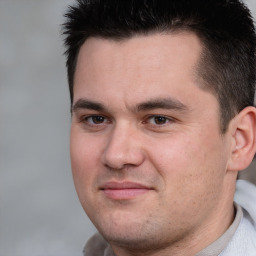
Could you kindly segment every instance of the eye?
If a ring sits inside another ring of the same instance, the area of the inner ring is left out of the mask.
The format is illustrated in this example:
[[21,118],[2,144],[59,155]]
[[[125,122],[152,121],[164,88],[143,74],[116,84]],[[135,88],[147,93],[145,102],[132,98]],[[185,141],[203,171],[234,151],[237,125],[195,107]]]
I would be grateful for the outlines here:
[[143,123],[147,123],[151,125],[158,126],[163,126],[175,120],[172,119],[172,118],[164,116],[158,115],[155,115],[147,117],[146,121]]
[[167,121],[168,123],[168,119],[166,117],[162,116],[155,116],[150,118],[149,117],[149,122],[152,124],[162,125],[166,123]]
[[99,125],[107,122],[107,119],[103,116],[97,115],[94,115],[90,116],[84,117],[82,121],[83,121],[88,124],[91,125]]

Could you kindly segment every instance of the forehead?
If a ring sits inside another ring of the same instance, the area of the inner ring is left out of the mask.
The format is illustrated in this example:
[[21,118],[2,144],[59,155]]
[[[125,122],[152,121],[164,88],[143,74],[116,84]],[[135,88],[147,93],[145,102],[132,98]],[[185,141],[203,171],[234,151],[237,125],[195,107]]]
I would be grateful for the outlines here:
[[130,104],[132,101],[143,102],[147,98],[159,98],[165,96],[167,92],[169,97],[173,97],[182,102],[182,98],[188,98],[198,90],[199,80],[197,74],[197,69],[203,47],[199,39],[195,34],[187,32],[180,32],[178,33],[142,35],[119,41],[99,38],[89,38],[82,46],[78,55],[77,64],[74,81],[74,102],[81,97],[92,98],[92,100],[102,100],[108,97],[113,99],[116,94],[118,99]]
[[[173,64],[178,68],[181,67],[185,69],[187,65],[195,63],[198,59],[202,50],[201,42],[195,34],[191,32],[176,32],[174,33],[155,33],[147,35],[138,35],[131,38],[121,40],[98,38],[93,37],[86,40],[79,52],[77,63],[77,69],[88,66],[89,62],[92,68],[96,64],[99,68],[103,67],[104,71],[107,67],[112,68],[108,65],[118,62],[118,65],[125,64],[129,67],[140,66],[144,68],[156,68],[162,65],[169,65],[172,63],[167,60],[174,60]],[[186,62],[183,61],[186,56]]]

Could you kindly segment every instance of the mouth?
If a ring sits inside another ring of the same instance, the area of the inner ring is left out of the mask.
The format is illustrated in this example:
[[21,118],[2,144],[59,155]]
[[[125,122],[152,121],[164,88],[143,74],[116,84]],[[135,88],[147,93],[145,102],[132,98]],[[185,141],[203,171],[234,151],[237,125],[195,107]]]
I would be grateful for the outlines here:
[[147,186],[142,184],[131,182],[106,182],[100,189],[104,194],[107,197],[114,200],[126,200],[133,199],[153,190],[153,188]]

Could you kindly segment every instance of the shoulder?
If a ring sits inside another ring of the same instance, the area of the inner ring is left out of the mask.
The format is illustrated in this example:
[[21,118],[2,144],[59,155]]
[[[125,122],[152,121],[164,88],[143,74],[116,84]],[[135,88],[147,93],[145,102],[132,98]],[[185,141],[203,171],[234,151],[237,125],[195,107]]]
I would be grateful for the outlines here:
[[97,233],[91,237],[87,242],[84,248],[83,253],[84,256],[103,256],[104,254],[105,249],[108,247],[108,244],[104,239],[99,233]]
[[243,216],[239,225],[233,237],[229,243],[227,247],[219,256],[256,256],[256,186],[247,181],[242,180],[238,180],[236,190],[234,201],[241,207],[243,212]]
[[235,194],[234,201],[242,207],[244,212],[245,211],[248,212],[248,213],[254,222],[255,225],[256,223],[256,186],[253,184],[247,181],[243,180],[238,180],[236,186],[236,190]]

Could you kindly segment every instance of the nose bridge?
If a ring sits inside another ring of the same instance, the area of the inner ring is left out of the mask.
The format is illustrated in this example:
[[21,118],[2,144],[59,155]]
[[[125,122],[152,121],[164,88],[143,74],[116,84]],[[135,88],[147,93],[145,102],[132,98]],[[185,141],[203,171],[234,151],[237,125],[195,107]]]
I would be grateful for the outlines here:
[[144,158],[144,154],[142,148],[141,140],[139,135],[139,131],[136,127],[132,127],[127,121],[122,123],[116,124],[112,131],[110,136],[109,136],[107,144],[104,152],[103,157],[104,164],[112,168],[116,169],[120,169],[127,165],[131,165],[136,166],[142,163]]

